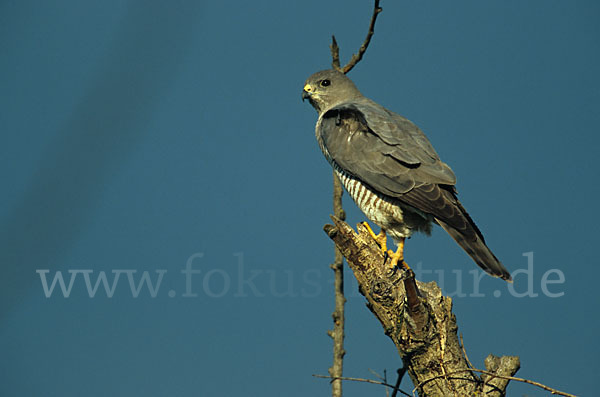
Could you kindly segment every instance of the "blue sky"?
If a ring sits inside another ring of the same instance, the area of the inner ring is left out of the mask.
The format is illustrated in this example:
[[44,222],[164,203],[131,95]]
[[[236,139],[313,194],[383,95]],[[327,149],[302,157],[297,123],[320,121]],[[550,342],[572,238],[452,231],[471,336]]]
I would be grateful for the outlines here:
[[[0,341],[2,352],[0,394],[10,396],[115,396],[328,395],[328,382],[310,375],[327,373],[332,345],[325,332],[331,325],[332,244],[321,229],[331,211],[331,171],[314,138],[315,111],[299,99],[304,80],[315,71],[330,67],[329,36],[335,32],[345,61],[364,38],[372,4],[364,1],[245,2],[67,1],[9,1],[0,3],[0,116],[1,236]],[[578,395],[595,392],[598,318],[596,237],[598,232],[597,198],[599,194],[597,157],[600,95],[599,5],[592,1],[460,1],[384,1],[372,44],[364,60],[349,74],[364,94],[417,123],[457,175],[460,198],[482,230],[495,253],[515,275],[514,287],[474,272],[478,268],[440,228],[429,238],[417,235],[408,242],[405,255],[424,281],[441,280],[447,293],[454,294],[454,307],[471,361],[480,368],[487,353],[520,355],[522,368],[517,374]],[[368,309],[347,272],[346,376],[371,377],[370,370],[393,373],[401,364],[394,347]],[[374,385],[344,384],[345,396],[385,394]],[[539,389],[511,382],[510,395],[543,395]],[[72,287],[66,298],[57,283],[51,294],[47,290],[58,271]],[[344,199],[350,224],[365,220],[350,200]],[[101,274],[107,276],[108,294],[102,285],[91,298],[85,280],[93,287]],[[138,288],[144,274],[156,289]],[[401,388],[413,389],[407,378]]]

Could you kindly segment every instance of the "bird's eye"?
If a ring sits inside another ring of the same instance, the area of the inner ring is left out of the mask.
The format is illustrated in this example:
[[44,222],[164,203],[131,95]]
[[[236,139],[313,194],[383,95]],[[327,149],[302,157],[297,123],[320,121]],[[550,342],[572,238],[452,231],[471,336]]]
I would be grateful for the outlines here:
[[322,87],[326,87],[330,85],[331,83],[331,81],[327,79],[323,79],[325,80],[322,80],[320,84]]

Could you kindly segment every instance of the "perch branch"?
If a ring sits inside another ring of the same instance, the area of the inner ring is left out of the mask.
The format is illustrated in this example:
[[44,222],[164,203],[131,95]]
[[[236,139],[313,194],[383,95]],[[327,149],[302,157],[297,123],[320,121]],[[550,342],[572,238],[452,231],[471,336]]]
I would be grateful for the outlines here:
[[[376,242],[371,237],[363,224],[358,224],[358,234],[347,224],[337,218],[331,217],[335,225],[325,225],[324,229],[340,250],[346,259],[358,282],[360,292],[367,298],[367,306],[375,315],[383,326],[385,332],[394,342],[412,380],[421,396],[444,395],[474,395],[483,391],[485,387],[491,388],[491,396],[504,395],[507,384],[493,383],[490,379],[487,384],[470,371],[458,339],[456,319],[452,311],[452,299],[442,296],[440,288],[433,282],[425,283],[414,280],[414,274],[410,271],[391,270],[389,263],[391,259],[384,256]],[[513,363],[513,375],[518,368],[518,358],[513,358],[516,362],[503,358]],[[490,371],[503,376],[508,374]],[[458,372],[462,376],[450,376]]]

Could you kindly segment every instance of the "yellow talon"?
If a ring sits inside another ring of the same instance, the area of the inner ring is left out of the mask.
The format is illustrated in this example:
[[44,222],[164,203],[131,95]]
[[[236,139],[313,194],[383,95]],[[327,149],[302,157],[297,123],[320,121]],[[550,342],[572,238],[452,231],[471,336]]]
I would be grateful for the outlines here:
[[377,243],[380,246],[383,253],[386,253],[387,249],[387,236],[384,230],[382,228],[380,233],[376,235],[367,222],[363,222],[363,226],[364,225],[371,236]]
[[387,252],[390,258],[392,259],[390,263],[390,266],[393,270],[400,263],[401,266],[407,269],[410,269],[408,265],[404,261],[404,257],[403,253],[404,249],[405,238],[403,238],[398,242],[398,247],[396,253],[391,250]]

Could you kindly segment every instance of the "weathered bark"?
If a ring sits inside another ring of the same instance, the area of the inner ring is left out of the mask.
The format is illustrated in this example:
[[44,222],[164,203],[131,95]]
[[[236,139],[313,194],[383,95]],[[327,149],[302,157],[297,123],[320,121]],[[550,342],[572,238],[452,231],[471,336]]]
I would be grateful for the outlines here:
[[[404,364],[420,396],[470,396],[485,392],[487,396],[504,396],[508,381],[485,375],[481,378],[470,370],[457,336],[456,318],[452,312],[452,300],[448,297],[444,297],[435,282],[423,283],[415,280],[412,271],[392,270],[383,253],[362,224],[357,225],[358,235],[348,224],[332,216],[335,226],[325,225],[325,230],[346,259],[358,282],[360,292],[367,298],[367,305],[382,324],[385,334],[389,336],[396,346]],[[512,376],[519,368],[519,357],[495,357],[490,355],[486,360],[486,368],[494,374]]]
[[[498,357],[491,354],[486,357],[486,358],[484,363],[487,371],[488,371],[501,376],[512,376],[516,373],[520,366],[519,358],[516,356],[506,356]],[[485,383],[483,390],[484,395],[497,396],[503,396],[509,380],[491,377],[492,376],[484,374],[481,376]]]

